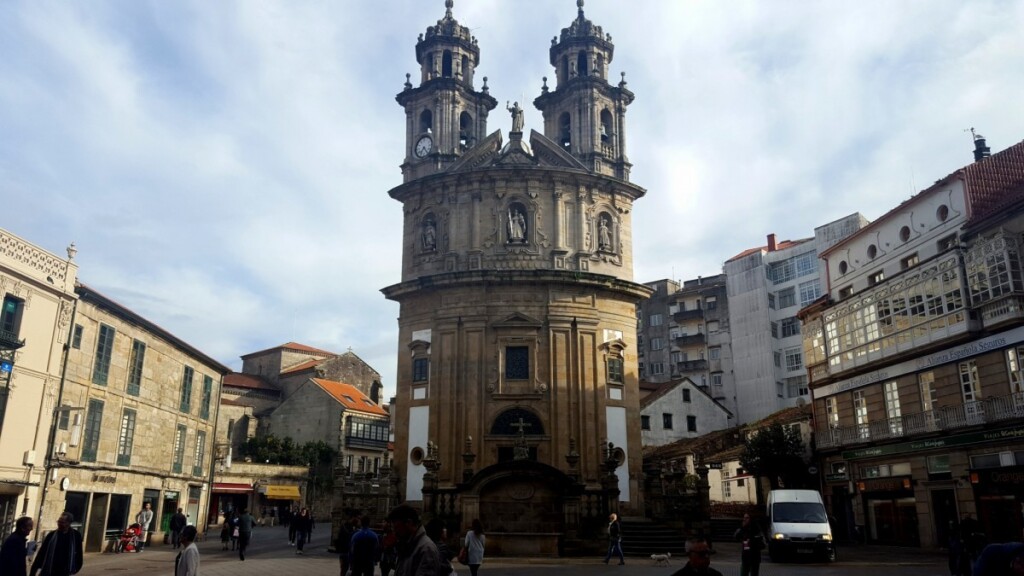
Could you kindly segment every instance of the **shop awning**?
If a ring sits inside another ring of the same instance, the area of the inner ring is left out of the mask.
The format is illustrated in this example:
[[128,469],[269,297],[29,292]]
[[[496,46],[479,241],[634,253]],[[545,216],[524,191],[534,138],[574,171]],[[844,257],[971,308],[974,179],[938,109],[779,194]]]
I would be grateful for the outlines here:
[[278,499],[295,500],[302,499],[297,485],[267,485],[265,494],[268,499]]
[[213,492],[228,492],[239,493],[252,492],[253,489],[252,485],[244,483],[220,483],[214,482],[212,487]]

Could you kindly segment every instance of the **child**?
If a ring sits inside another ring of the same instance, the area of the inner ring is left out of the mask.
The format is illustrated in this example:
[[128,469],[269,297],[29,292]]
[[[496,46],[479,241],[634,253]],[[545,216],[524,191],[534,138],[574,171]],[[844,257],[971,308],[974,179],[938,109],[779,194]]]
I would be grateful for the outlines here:
[[222,550],[228,550],[228,544],[231,539],[232,531],[231,523],[229,519],[225,518],[224,522],[223,522],[221,531],[220,536],[222,544]]

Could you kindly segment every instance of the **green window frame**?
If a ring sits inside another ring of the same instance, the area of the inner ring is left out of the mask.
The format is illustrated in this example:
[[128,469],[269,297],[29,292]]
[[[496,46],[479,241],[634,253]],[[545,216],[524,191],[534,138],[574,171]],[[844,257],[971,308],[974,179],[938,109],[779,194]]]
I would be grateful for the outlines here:
[[92,378],[92,382],[99,385],[106,386],[108,382],[109,372],[114,341],[115,332],[114,328],[105,324],[100,324],[100,328],[98,336]]
[[202,401],[200,411],[200,417],[205,420],[210,418],[210,409],[212,397],[213,380],[211,376],[204,375],[203,380],[203,384]]
[[183,370],[183,374],[181,386],[180,405],[179,407],[181,412],[185,413],[189,413],[191,408],[192,386],[194,378],[194,369],[189,366],[185,366]]
[[131,460],[136,418],[136,410],[125,408],[122,414],[118,445],[117,462],[117,466],[130,466]]
[[138,340],[133,340],[131,358],[129,364],[129,373],[126,388],[126,393],[135,396],[139,396],[141,388],[141,384],[146,347],[145,343]]
[[185,425],[178,425],[176,429],[174,444],[174,459],[172,463],[172,471],[175,473],[181,473],[183,469],[183,464],[185,445],[187,434],[187,429]]
[[85,462],[96,462],[101,431],[104,406],[104,402],[100,400],[90,399],[88,404],[81,456],[81,460]]
[[194,465],[192,471],[192,476],[202,476],[204,471],[205,445],[206,435],[206,431],[197,431],[194,458]]

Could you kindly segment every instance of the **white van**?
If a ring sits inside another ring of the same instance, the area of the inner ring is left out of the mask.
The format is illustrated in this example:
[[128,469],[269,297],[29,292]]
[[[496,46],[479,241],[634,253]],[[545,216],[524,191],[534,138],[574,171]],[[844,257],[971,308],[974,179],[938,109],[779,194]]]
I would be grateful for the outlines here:
[[774,562],[790,555],[803,556],[816,556],[831,562],[836,561],[836,551],[833,541],[832,532],[820,493],[814,490],[780,489],[771,491],[768,496],[767,510],[768,528],[768,549],[770,557]]

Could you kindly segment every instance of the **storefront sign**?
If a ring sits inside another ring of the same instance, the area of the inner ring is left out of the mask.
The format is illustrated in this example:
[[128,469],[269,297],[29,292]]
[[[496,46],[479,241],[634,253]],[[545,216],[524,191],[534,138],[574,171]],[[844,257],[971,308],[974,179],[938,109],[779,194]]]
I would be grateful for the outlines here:
[[882,478],[866,479],[857,483],[858,492],[891,492],[912,491],[911,478],[899,477],[892,477],[888,478]]
[[940,365],[965,359],[990,351],[995,350],[1024,341],[1024,325],[1005,332],[970,342],[970,343],[940,351],[933,354],[895,364],[884,369],[871,372],[849,379],[822,386],[814,389],[813,394],[815,399],[862,387],[871,384],[924,370]]
[[1000,430],[975,432],[954,436],[865,448],[842,452],[843,458],[847,460],[869,458],[897,454],[917,452],[979,443],[1020,439],[1024,438],[1024,425]]
[[844,482],[848,480],[848,475],[844,472],[842,473],[830,473],[825,475],[826,482]]
[[1024,484],[1024,468],[1020,467],[1015,467],[1011,469],[1002,469],[980,470],[973,472],[973,474],[978,474],[979,481],[994,484],[1018,486]]
[[114,484],[118,481],[115,475],[111,475],[93,474],[93,482],[102,483]]

